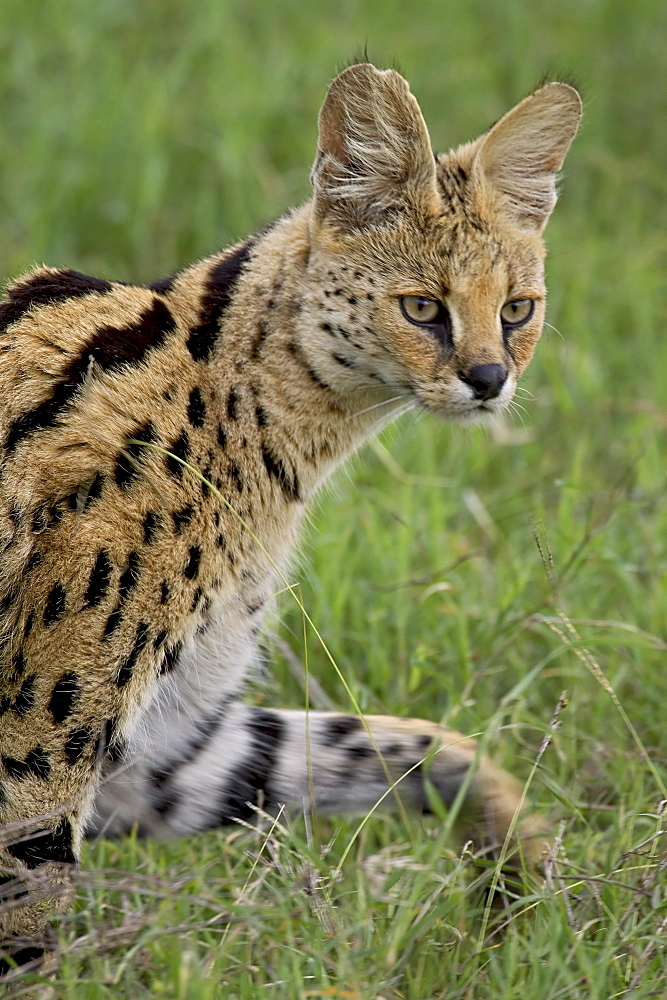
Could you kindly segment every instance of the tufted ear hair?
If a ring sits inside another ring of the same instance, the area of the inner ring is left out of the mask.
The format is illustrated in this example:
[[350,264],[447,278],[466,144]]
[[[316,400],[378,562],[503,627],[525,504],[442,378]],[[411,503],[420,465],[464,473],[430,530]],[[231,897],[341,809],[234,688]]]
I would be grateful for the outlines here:
[[370,64],[360,64],[347,68],[331,83],[319,116],[318,152],[311,176],[315,194],[315,213],[320,220],[328,216],[340,226],[351,228],[380,223],[386,216],[407,203],[418,209],[437,211],[438,199],[435,176],[435,161],[424,119],[406,81],[394,70],[380,71]]
[[506,114],[480,139],[474,144],[473,173],[479,192],[485,202],[490,187],[492,204],[500,199],[500,206],[520,228],[539,232],[543,230],[556,203],[556,178],[581,120],[582,102],[576,90],[563,83],[550,83],[541,87]]

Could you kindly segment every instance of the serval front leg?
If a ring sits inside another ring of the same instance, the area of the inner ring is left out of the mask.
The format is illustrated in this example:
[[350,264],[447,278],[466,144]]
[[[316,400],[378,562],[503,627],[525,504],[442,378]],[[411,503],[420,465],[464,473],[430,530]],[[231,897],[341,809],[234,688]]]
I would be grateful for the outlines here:
[[205,716],[170,721],[170,734],[152,735],[153,746],[130,760],[116,761],[101,788],[91,832],[119,834],[137,826],[145,836],[170,837],[210,829],[238,820],[255,823],[258,809],[274,812],[283,805],[293,811],[311,807],[321,813],[351,812],[364,813],[378,806],[394,808],[398,798],[409,808],[428,813],[430,804],[426,779],[449,807],[466,786],[457,827],[478,851],[501,851],[505,843],[512,854],[520,850],[529,865],[540,847],[521,815],[521,789],[518,783],[480,751],[474,740],[424,720],[293,710],[271,710],[222,701]]

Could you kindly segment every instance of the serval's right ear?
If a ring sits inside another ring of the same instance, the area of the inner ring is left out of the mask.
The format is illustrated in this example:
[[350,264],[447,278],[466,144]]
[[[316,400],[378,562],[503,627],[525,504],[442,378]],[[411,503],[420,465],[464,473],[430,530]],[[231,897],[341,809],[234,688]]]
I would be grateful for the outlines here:
[[393,70],[381,71],[366,63],[350,67],[337,76],[330,86],[319,116],[318,152],[312,173],[316,217],[321,220],[327,217],[341,228],[356,228],[379,224],[400,206],[410,205],[418,211],[437,212],[439,204],[435,173],[435,161],[425,123],[418,105],[403,77]]

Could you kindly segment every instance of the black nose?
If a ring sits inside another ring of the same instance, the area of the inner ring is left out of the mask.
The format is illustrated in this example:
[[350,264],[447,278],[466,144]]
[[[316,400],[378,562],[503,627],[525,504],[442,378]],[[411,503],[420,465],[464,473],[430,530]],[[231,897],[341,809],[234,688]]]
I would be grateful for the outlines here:
[[484,364],[471,367],[467,373],[459,372],[458,376],[461,380],[472,388],[476,399],[487,400],[498,396],[507,378],[507,371],[504,365],[498,364]]

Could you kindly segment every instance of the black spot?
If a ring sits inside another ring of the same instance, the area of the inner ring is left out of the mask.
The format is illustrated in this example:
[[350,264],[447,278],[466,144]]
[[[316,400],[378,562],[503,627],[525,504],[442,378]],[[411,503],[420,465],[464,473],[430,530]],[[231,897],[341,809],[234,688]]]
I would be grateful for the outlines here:
[[139,579],[139,572],[140,558],[137,552],[133,551],[129,553],[127,567],[121,575],[119,583],[119,598],[122,603],[126,599],[131,591],[137,586]]
[[281,459],[279,458],[265,445],[262,449],[262,456],[268,475],[278,482],[287,498],[292,501],[296,501],[300,500],[299,483],[295,471],[291,476],[287,471]]
[[44,625],[48,627],[52,626],[60,620],[64,614],[66,609],[66,591],[59,581],[53,587],[47,599],[46,605],[43,614]]
[[24,638],[28,638],[32,631],[34,623],[34,612],[32,609],[28,614],[25,622],[24,633]]
[[354,297],[349,297],[348,299],[348,303],[351,305],[356,305],[357,303],[357,299]]
[[[24,966],[43,958],[45,954],[45,949],[41,947],[32,947],[21,948],[9,953],[9,958],[0,958],[0,977],[4,976],[11,971],[14,966],[19,967]],[[17,898],[26,892],[16,892],[12,898]]]
[[223,823],[235,819],[249,821],[256,815],[253,807],[261,804],[263,808],[270,808],[272,804],[270,783],[276,760],[283,739],[284,724],[281,718],[273,712],[257,709],[251,710],[247,727],[251,738],[251,747],[245,760],[235,767],[223,794],[220,813],[218,820]]
[[353,759],[363,759],[373,756],[377,753],[373,747],[366,744],[356,744],[346,748],[345,752],[348,758]]
[[226,540],[224,535],[221,532],[216,539],[216,545],[224,551],[226,547]]
[[214,350],[219,336],[222,317],[232,298],[234,288],[255,243],[254,237],[250,239],[228,254],[212,267],[207,283],[206,290],[202,298],[199,325],[192,330],[187,341],[187,347],[194,361],[207,361]]
[[194,515],[195,509],[192,504],[187,504],[182,509],[172,512],[172,516],[176,533],[181,534],[186,526],[190,523]]
[[43,557],[41,552],[39,550],[35,550],[31,555],[26,565],[26,570],[29,572],[35,568],[41,562]]
[[48,708],[52,715],[55,724],[61,724],[69,717],[74,709],[80,693],[80,687],[76,673],[68,672],[63,675],[55,685],[49,703]]
[[46,513],[47,515],[47,523],[46,527],[49,529],[56,527],[60,524],[64,516],[64,510],[60,502],[56,501],[50,504]]
[[175,441],[167,445],[167,450],[173,454],[166,457],[166,463],[169,473],[178,481],[182,481],[183,471],[183,462],[187,462],[189,456],[190,448],[189,437],[184,430]]
[[86,512],[92,504],[102,496],[105,481],[105,477],[102,473],[98,472],[89,486],[83,502],[83,508]]
[[160,674],[163,675],[172,671],[176,666],[182,647],[182,642],[179,642],[166,650],[164,656],[160,669]]
[[107,593],[113,568],[111,559],[107,550],[102,549],[99,553],[90,574],[88,585],[84,597],[84,601],[83,610],[95,607],[101,603]]
[[229,466],[229,475],[233,480],[239,493],[243,491],[244,481],[241,472],[237,464],[232,461]]
[[269,420],[268,416],[264,408],[258,405],[255,410],[256,414],[257,422],[259,427],[264,427],[268,426]]
[[198,608],[199,604],[203,597],[203,591],[201,587],[197,587],[193,596],[193,599],[190,608],[190,613],[194,613]]
[[360,717],[353,715],[338,716],[326,721],[322,731],[322,735],[320,739],[323,745],[336,744],[352,733],[357,732],[362,728],[362,723]]
[[341,355],[337,354],[332,354],[332,358],[339,364],[344,367],[350,368],[354,367],[354,362],[347,358]]
[[32,525],[32,529],[35,534],[39,534],[45,530],[47,525],[47,513],[46,508],[42,506],[36,509],[33,515]]
[[187,411],[188,420],[193,427],[198,428],[204,425],[206,417],[206,407],[200,389],[196,387],[190,393]]
[[[7,876],[0,876],[0,904],[6,901],[19,899],[27,895],[29,891],[22,887],[26,884],[21,878],[13,875]],[[0,975],[4,974],[4,970],[0,964]]]
[[67,504],[71,510],[80,512],[85,511],[97,500],[102,496],[102,491],[104,487],[104,477],[102,473],[98,472],[90,483],[80,483],[75,490],[71,492],[67,499]]
[[227,446],[227,435],[225,430],[222,425],[219,425],[218,430],[218,442],[219,446],[223,449]]
[[238,405],[239,399],[237,391],[235,387],[232,387],[229,392],[227,400],[227,415],[230,420],[236,421],[238,416]]
[[25,670],[26,664],[25,656],[22,650],[18,650],[12,658],[11,667],[12,675],[10,680],[15,681],[21,677]]
[[64,269],[57,272],[43,273],[32,276],[8,289],[8,301],[0,305],[0,329],[4,329],[16,322],[33,306],[38,307],[87,295],[93,292],[104,294],[112,290],[111,282],[85,275],[73,270]]
[[[22,779],[32,775],[38,777],[43,780],[47,780],[50,776],[51,771],[49,757],[41,746],[37,746],[28,753],[24,761],[10,757],[2,756],[2,762],[9,775],[16,779]],[[8,849],[13,854],[11,845]]]
[[148,351],[163,344],[167,334],[173,329],[174,321],[165,304],[157,300],[151,309],[147,310],[138,323],[121,329],[107,327],[97,330],[82,352],[62,370],[60,380],[52,388],[50,397],[16,419],[10,426],[5,445],[10,452],[26,437],[39,430],[54,426],[62,414],[68,409],[80,387],[88,376],[94,377],[95,365],[107,371],[112,371],[127,365],[141,363]]
[[35,699],[35,686],[37,678],[34,674],[26,678],[23,682],[16,696],[12,705],[13,710],[20,716],[23,717],[33,708]]
[[161,589],[160,604],[164,605],[168,601],[170,594],[170,590],[169,585],[165,580],[161,584]]
[[108,616],[103,635],[103,639],[106,640],[110,639],[118,629],[122,620],[122,613],[121,606],[119,603]]
[[428,735],[421,735],[416,738],[415,743],[418,750],[426,750],[432,745],[433,741],[433,737]]
[[147,422],[131,434],[132,441],[127,443],[124,449],[118,456],[114,473],[114,477],[117,484],[121,489],[125,489],[141,476],[140,464],[150,457],[151,450],[139,442],[150,444],[157,440],[157,434],[152,422]]
[[201,553],[201,549],[199,545],[195,545],[190,547],[188,560],[183,570],[185,577],[191,580],[196,578],[199,572]]
[[153,645],[153,649],[157,650],[164,644],[169,634],[167,629],[164,629],[159,632],[154,640]]
[[311,379],[314,384],[322,388],[329,389],[331,388],[310,365],[304,356],[298,344],[291,340],[286,346],[288,351],[292,354]]
[[161,519],[160,515],[150,510],[144,517],[143,526],[143,540],[146,545],[151,545],[153,542],[161,525]]
[[76,729],[71,732],[68,737],[65,746],[65,753],[69,766],[77,763],[93,739],[94,733],[91,727],[85,726]]
[[148,643],[149,637],[149,628],[148,624],[144,622],[140,622],[138,626],[135,641],[131,651],[124,661],[120,665],[116,679],[116,684],[119,688],[125,686],[131,678],[134,667],[139,656]]
[[[263,345],[265,340],[269,333],[268,325],[264,321],[260,321],[258,325],[256,334],[252,342],[249,354],[249,358],[253,361],[260,360]],[[269,309],[273,308],[273,301],[272,299],[266,304]]]
[[110,718],[103,723],[99,742],[99,746],[101,755],[107,757],[112,762],[117,762],[123,759],[126,747],[124,742],[118,731],[118,720],[115,718]]
[[49,861],[64,864],[76,864],[76,858],[72,849],[73,837],[71,825],[67,819],[62,819],[54,830],[31,834],[24,840],[18,843],[8,845],[6,849],[15,858],[23,863],[28,869],[32,870]]

